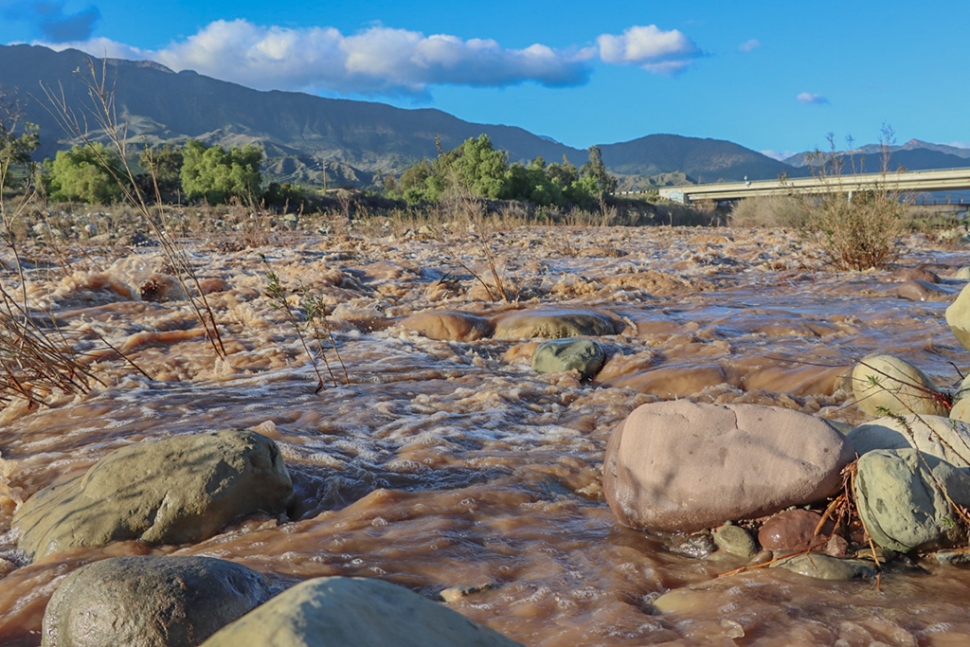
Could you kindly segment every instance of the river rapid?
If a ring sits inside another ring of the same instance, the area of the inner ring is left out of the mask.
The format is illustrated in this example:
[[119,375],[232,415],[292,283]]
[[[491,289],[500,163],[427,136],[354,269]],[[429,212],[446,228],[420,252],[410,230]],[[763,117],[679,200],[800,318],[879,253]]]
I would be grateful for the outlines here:
[[[970,644],[970,570],[925,561],[888,571],[880,581],[826,582],[771,568],[717,577],[746,563],[736,558],[691,559],[668,550],[676,538],[627,529],[617,523],[600,492],[604,449],[614,427],[639,404],[667,399],[776,405],[855,425],[867,420],[842,388],[845,369],[872,351],[892,352],[922,369],[941,385],[953,384],[970,361],[946,325],[943,311],[965,282],[949,278],[970,261],[965,247],[942,246],[916,235],[903,239],[897,265],[881,272],[834,272],[820,250],[781,230],[533,227],[481,233],[280,234],[264,248],[238,249],[211,241],[184,242],[223,335],[227,358],[218,359],[176,284],[165,280],[165,258],[157,247],[72,250],[68,268],[38,265],[27,271],[30,305],[52,314],[76,347],[96,359],[90,368],[105,384],[82,396],[46,395],[51,406],[30,411],[16,402],[0,412],[0,645],[39,645],[43,609],[62,578],[83,564],[110,556],[141,554],[208,555],[238,562],[265,574],[279,588],[321,575],[378,577],[435,598],[446,587],[492,585],[447,605],[529,647],[724,645],[944,646]],[[135,541],[56,554],[29,565],[18,551],[10,522],[16,506],[36,491],[88,469],[107,453],[130,443],[229,427],[252,428],[277,441],[294,483],[296,497],[286,517],[247,519],[196,545],[151,546]],[[399,325],[404,316],[431,310],[459,310],[495,318],[507,310],[541,308],[606,310],[624,321],[623,333],[602,338],[612,356],[591,384],[568,374],[536,374],[529,364],[535,340],[434,341]],[[324,347],[336,384],[314,349],[326,387],[322,390],[290,319],[266,294],[270,270],[277,275],[298,318],[301,289],[326,303],[339,357],[324,332]],[[899,270],[919,266],[939,274],[943,291],[933,302],[900,299]],[[689,586],[678,611],[657,615],[651,604],[660,594]],[[5,255],[4,286],[17,290],[17,275]],[[146,376],[106,348],[105,342],[123,352]],[[497,300],[496,274],[513,303]]]

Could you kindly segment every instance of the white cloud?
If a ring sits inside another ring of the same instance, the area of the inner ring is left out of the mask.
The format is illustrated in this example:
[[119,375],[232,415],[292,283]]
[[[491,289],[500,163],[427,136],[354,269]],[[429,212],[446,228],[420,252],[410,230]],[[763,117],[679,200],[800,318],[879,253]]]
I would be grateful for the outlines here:
[[262,27],[244,20],[224,21],[219,19],[188,38],[156,51],[143,50],[103,38],[56,45],[57,49],[73,47],[97,56],[153,60],[177,71],[191,69],[202,74],[260,89],[273,89],[372,94],[423,94],[430,85],[446,84],[491,87],[503,87],[528,82],[554,87],[584,84],[589,78],[592,49],[556,50],[539,43],[523,49],[504,49],[495,40],[477,39],[463,40],[452,35],[426,35],[412,31],[376,26],[347,37],[335,28],[319,27],[295,29],[274,26]]
[[672,75],[681,72],[702,54],[698,47],[685,35],[678,30],[663,31],[655,25],[632,27],[624,31],[622,35],[602,34],[597,39],[600,57],[604,62],[612,64],[637,65],[650,72]]
[[531,82],[550,87],[576,86],[587,82],[597,55],[606,64],[636,65],[649,72],[673,76],[681,72],[703,54],[691,40],[678,30],[663,31],[654,25],[632,27],[619,36],[606,34],[597,37],[597,46],[556,49],[538,43],[522,49],[507,49],[492,39],[462,39],[448,34],[429,34],[377,25],[348,36],[331,27],[292,28],[275,26],[260,26],[241,19],[213,21],[190,37],[174,42],[159,50],[146,50],[104,38],[45,45],[60,49],[72,47],[96,56],[158,62],[176,71],[193,70],[201,74],[263,90],[274,89],[313,92],[426,96],[433,85],[458,85],[478,87],[505,87]]
[[818,105],[825,105],[830,103],[828,99],[822,95],[808,92],[802,92],[796,96],[797,101],[803,104]]
[[739,45],[738,49],[742,52],[747,53],[761,47],[761,42],[757,39],[751,39]]

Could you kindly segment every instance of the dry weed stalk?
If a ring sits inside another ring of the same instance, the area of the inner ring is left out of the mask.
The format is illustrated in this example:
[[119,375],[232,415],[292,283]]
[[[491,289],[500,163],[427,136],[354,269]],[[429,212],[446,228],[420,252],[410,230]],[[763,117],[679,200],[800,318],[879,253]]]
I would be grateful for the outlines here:
[[[88,59],[88,76],[79,74],[79,79],[86,90],[88,103],[79,116],[70,105],[61,85],[58,92],[47,86],[42,86],[49,104],[48,110],[58,124],[71,139],[90,148],[100,164],[112,177],[121,189],[125,200],[135,208],[158,241],[167,260],[185,293],[210,345],[220,360],[229,361],[216,319],[184,248],[169,234],[165,225],[165,214],[157,179],[152,172],[155,195],[156,215],[138,186],[128,155],[129,145],[127,123],[119,119],[117,113],[114,87],[107,84],[108,61],[105,57],[101,63],[100,74],[93,59]],[[94,145],[94,136],[88,122],[89,115],[94,122],[97,133],[106,138],[119,157],[122,165],[122,174]]]

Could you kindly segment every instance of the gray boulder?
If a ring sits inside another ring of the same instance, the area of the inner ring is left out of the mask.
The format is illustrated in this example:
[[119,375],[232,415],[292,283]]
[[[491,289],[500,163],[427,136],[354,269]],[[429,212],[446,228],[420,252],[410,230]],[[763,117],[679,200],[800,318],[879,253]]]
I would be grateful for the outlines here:
[[892,355],[876,353],[866,356],[854,366],[850,378],[852,389],[860,409],[872,416],[882,416],[888,413],[897,414],[925,414],[946,416],[948,411],[940,396],[940,391],[922,371],[899,358]]
[[957,467],[963,468],[970,467],[970,423],[942,416],[909,414],[899,418],[885,417],[857,427],[850,432],[848,436],[856,450],[861,455],[876,449],[894,449],[915,448],[926,454],[942,459]]
[[501,315],[495,319],[495,339],[530,339],[534,338],[555,339],[571,337],[612,335],[622,331],[625,325],[613,315],[595,310],[576,310],[547,308],[543,309],[515,311]]
[[595,375],[602,367],[606,358],[606,354],[601,345],[593,340],[566,338],[542,342],[535,350],[532,361],[532,369],[541,373],[548,373],[573,370],[578,371],[582,379],[588,379]]
[[197,542],[216,534],[222,526],[238,517],[260,511],[275,515],[283,511],[292,491],[292,485],[276,444],[270,439],[247,430],[225,430],[218,432],[178,436],[155,442],[142,442],[109,453],[83,476],[47,488],[35,494],[19,508],[13,519],[13,526],[21,531],[19,547],[35,559],[76,546],[102,546],[115,541],[137,539],[156,544]]
[[43,647],[102,647],[106,645],[123,645],[127,647],[195,647],[222,627],[236,620],[270,598],[271,592],[263,576],[249,568],[223,560],[204,557],[135,556],[109,559],[84,566],[65,578],[49,601],[43,620]]
[[957,514],[946,497],[961,506],[970,505],[970,477],[963,471],[936,457],[920,453],[914,449],[893,450],[874,450],[863,455],[858,462],[858,469],[854,482],[854,493],[859,514],[875,543],[881,547],[903,552],[914,550],[929,550],[954,544],[965,539]]
[[455,611],[401,587],[375,579],[328,577],[306,581],[286,591],[241,619],[225,627],[203,643],[203,647],[238,647],[242,645],[258,645],[262,647],[456,647],[513,647],[519,644],[486,627],[474,623]]
[[787,409],[745,404],[720,405],[698,404],[683,400],[646,404],[633,411],[611,436],[604,461],[604,495],[620,522],[628,526],[666,532],[690,532],[719,525],[727,521],[765,516],[791,506],[813,503],[837,492],[841,486],[841,469],[855,458],[852,443],[821,419]]

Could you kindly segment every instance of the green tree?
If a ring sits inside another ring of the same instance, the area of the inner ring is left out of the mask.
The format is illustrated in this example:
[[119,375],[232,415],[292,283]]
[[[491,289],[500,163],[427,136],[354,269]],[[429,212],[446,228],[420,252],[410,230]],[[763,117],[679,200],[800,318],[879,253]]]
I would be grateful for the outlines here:
[[145,146],[139,157],[139,164],[144,172],[136,177],[139,187],[144,195],[152,195],[160,198],[164,201],[172,201],[177,198],[180,187],[180,174],[183,163],[183,150],[171,144],[165,144],[159,147]]
[[252,201],[258,195],[261,178],[259,168],[262,158],[262,151],[254,145],[247,145],[241,148],[232,148],[228,152],[220,146],[207,147],[199,141],[189,140],[183,150],[183,162],[180,172],[182,188],[187,199],[192,200],[202,199],[211,204],[223,203],[234,197]]
[[601,149],[597,146],[593,146],[589,148],[589,158],[587,163],[583,165],[580,171],[580,175],[585,178],[590,178],[594,181],[586,185],[591,188],[595,185],[594,195],[601,200],[607,194],[613,193],[617,187],[617,182],[616,178],[609,174],[602,159]]
[[485,133],[476,138],[468,139],[461,145],[458,156],[451,165],[457,182],[475,196],[494,199],[501,198],[505,192],[506,174],[508,170],[507,154],[503,151],[495,150],[490,139]]
[[16,97],[8,94],[0,87],[0,189],[10,184],[13,178],[14,171],[19,171],[19,176],[26,177],[31,165],[31,154],[39,147],[39,126],[29,122],[20,127],[20,122],[23,116],[23,111]]
[[119,180],[126,177],[120,158],[101,143],[95,142],[87,145],[76,145],[69,150],[58,151],[53,161],[47,160],[46,169],[48,196],[55,201],[85,202],[91,204],[108,204],[121,199],[123,192]]

